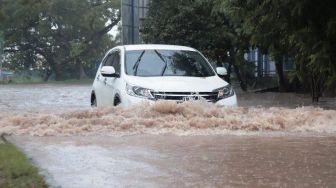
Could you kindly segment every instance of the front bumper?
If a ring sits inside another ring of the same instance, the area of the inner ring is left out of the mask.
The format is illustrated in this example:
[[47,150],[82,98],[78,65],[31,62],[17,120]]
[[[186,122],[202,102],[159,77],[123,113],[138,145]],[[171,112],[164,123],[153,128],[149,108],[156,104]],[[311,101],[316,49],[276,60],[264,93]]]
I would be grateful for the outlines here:
[[[136,97],[128,95],[126,96],[125,97],[123,101],[122,99],[122,106],[126,107],[138,104],[145,103],[149,104],[153,104],[157,101],[153,100],[151,100],[143,98]],[[237,101],[237,97],[235,93],[234,95],[228,98],[223,99],[218,101],[214,103],[212,103],[216,105],[217,106],[230,106],[234,107],[238,105]],[[173,101],[171,100],[166,100],[169,101]],[[180,101],[175,101],[178,102]]]
[[155,101],[153,100],[146,99],[144,98],[136,97],[128,95],[126,95],[124,99],[123,99],[121,104],[122,104],[123,107],[128,107],[130,106],[139,104],[144,103],[154,104]]
[[220,100],[215,103],[216,106],[229,106],[234,107],[238,106],[237,97],[235,93],[233,96]]

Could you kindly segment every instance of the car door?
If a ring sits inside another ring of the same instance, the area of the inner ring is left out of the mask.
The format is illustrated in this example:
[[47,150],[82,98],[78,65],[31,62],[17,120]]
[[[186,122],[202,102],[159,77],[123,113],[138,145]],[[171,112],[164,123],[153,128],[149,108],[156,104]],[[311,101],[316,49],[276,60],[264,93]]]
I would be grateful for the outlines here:
[[99,72],[97,78],[98,88],[96,92],[97,101],[99,106],[105,106],[109,105],[109,96],[110,98],[112,93],[110,90],[107,84],[109,80],[109,78],[102,75],[100,71],[104,66],[112,66],[113,61],[114,57],[112,53],[110,53],[105,59],[102,64],[102,65],[99,70]]
[[112,52],[113,59],[112,60],[111,66],[113,66],[115,70],[117,75],[119,75],[119,76],[107,78],[106,88],[109,90],[109,96],[107,100],[108,105],[114,105],[114,101],[116,94],[120,93],[119,92],[119,88],[121,80],[120,75],[121,75],[121,64],[120,59],[121,61],[120,55],[120,51],[118,50]]

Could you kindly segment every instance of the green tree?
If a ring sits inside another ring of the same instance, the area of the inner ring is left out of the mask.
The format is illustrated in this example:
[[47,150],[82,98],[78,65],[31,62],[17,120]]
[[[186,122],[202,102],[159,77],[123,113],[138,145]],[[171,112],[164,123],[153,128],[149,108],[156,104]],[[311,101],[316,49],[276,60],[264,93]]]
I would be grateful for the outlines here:
[[336,39],[336,14],[334,10],[335,6],[334,1],[330,0],[323,1],[305,0],[291,1],[293,0],[257,0],[253,1],[245,0],[217,0],[220,4],[221,9],[232,18],[242,18],[242,25],[247,25],[247,28],[251,28],[251,43],[272,56],[276,62],[279,78],[280,90],[286,90],[285,82],[282,73],[282,56],[287,55],[293,58],[296,66],[295,76],[300,79],[302,84],[309,87],[312,95],[313,101],[317,101],[325,88],[331,89],[335,88],[336,76],[336,68],[335,59],[336,49],[335,45]]
[[240,68],[246,63],[242,55],[245,53],[249,46],[247,38],[239,27],[241,25],[232,23],[226,16],[218,11],[213,11],[217,2],[213,0],[173,0],[169,1],[161,0],[152,0],[149,9],[148,16],[142,29],[142,36],[145,42],[150,43],[160,43],[182,45],[190,46],[199,49],[209,58],[221,67],[223,62],[229,62],[228,72],[231,73],[231,66],[234,69],[243,89],[246,90],[246,85],[244,80],[241,76]]
[[21,61],[12,61],[12,63],[23,62],[28,65],[34,67],[38,66],[47,70],[45,77],[46,81],[53,72],[57,81],[67,77],[73,77],[80,78],[84,76],[83,68],[94,60],[102,56],[105,50],[114,45],[112,39],[107,34],[120,20],[119,8],[120,3],[116,0],[93,1],[63,0],[19,0],[15,1],[7,0],[2,0],[3,12],[6,17],[5,24],[6,50],[12,58],[21,59]]

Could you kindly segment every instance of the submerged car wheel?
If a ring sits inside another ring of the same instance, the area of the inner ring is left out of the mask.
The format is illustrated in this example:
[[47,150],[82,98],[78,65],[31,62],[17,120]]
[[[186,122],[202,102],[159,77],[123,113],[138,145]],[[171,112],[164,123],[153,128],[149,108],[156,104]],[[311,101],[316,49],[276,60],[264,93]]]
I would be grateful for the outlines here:
[[116,106],[120,105],[121,101],[119,96],[116,96],[114,100],[114,106]]
[[91,107],[97,107],[97,102],[96,98],[94,94],[92,94],[91,99]]

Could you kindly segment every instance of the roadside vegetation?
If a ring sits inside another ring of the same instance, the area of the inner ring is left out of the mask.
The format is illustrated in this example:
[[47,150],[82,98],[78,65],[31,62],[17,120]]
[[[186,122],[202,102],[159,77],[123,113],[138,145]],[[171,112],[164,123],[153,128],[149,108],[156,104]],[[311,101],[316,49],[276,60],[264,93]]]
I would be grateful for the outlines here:
[[4,48],[5,56],[5,63],[3,67],[8,69],[17,73],[23,72],[29,72],[29,70],[36,70],[40,71],[42,80],[46,81],[52,79],[58,81],[69,79],[82,79],[94,74],[100,59],[108,49],[116,45],[118,39],[107,34],[113,27],[118,26],[120,19],[120,1],[116,0],[90,0],[86,1],[74,0],[42,0],[38,1],[32,0],[0,0],[0,35],[2,30],[5,40]]
[[26,156],[21,152],[13,145],[9,143],[2,138],[0,138],[0,187],[7,188],[21,188],[19,187],[26,188],[42,188],[47,186],[45,182],[42,177],[38,173],[38,169],[32,166]]
[[[215,64],[219,66],[225,65],[228,70],[228,81],[237,79],[243,91],[258,86],[261,82],[268,83],[262,76],[256,77],[256,70],[255,63],[247,62],[245,55],[255,49],[267,56],[275,63],[277,79],[276,84],[276,91],[285,92],[297,92],[310,93],[314,102],[318,102],[319,98],[326,95],[336,96],[336,19],[335,4],[333,0],[318,1],[310,0],[214,0],[151,0],[147,17],[142,25],[141,32],[141,38],[146,43],[158,43],[184,45],[196,48],[203,52]],[[0,0],[0,36],[2,32],[5,39],[5,59],[4,68],[17,72],[31,70],[40,70],[40,81],[54,80],[81,79],[88,77],[94,77],[100,59],[107,50],[120,42],[120,34],[115,37],[107,34],[114,28],[120,28],[120,0],[89,0],[85,1],[73,0]],[[293,63],[292,72],[284,72],[284,61]]]
[[[162,0],[152,0],[150,5],[147,19],[142,30],[145,43],[157,43],[180,44],[198,48],[219,65],[228,64],[228,74],[235,73],[243,90],[246,90],[251,80],[255,80],[255,69],[244,59],[244,54],[252,49],[258,48],[264,54],[270,56],[275,63],[278,80],[277,86],[278,91],[285,92],[291,91],[310,92],[314,102],[317,102],[322,95],[328,93],[336,94],[336,21],[335,4],[333,0],[320,1],[308,0],[257,0],[253,1],[247,0],[172,0],[168,1]],[[294,70],[287,75],[283,70],[285,58],[292,60],[294,64]]]

